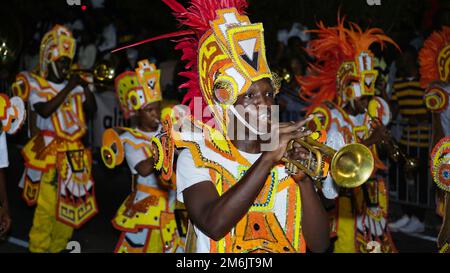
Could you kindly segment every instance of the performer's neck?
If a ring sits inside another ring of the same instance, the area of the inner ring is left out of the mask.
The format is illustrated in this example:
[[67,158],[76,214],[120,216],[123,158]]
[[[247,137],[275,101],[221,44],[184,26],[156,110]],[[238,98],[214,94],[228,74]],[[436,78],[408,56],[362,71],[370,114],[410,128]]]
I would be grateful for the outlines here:
[[157,131],[158,127],[157,125],[156,127],[154,126],[138,125],[137,127],[140,131],[147,132],[153,132]]
[[261,141],[259,140],[232,140],[233,145],[239,150],[248,153],[253,154],[257,154],[261,153]]

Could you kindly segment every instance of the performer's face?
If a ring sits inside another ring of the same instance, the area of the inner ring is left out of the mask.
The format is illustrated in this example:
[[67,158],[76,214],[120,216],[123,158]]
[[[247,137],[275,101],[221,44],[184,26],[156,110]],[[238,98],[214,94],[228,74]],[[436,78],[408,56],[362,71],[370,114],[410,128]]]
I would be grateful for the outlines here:
[[145,126],[146,127],[151,128],[156,130],[157,129],[160,122],[159,120],[161,115],[160,104],[160,102],[154,102],[147,105],[143,108],[138,111],[139,120],[140,124]]
[[368,96],[361,96],[363,97],[359,97],[354,100],[354,106],[356,114],[360,114],[365,113],[368,107],[369,101],[370,101],[370,97]]
[[50,63],[49,66],[49,73],[54,74],[55,77],[58,80],[62,80],[66,79],[70,71],[71,61],[71,59],[67,57],[61,57],[55,61],[56,71],[57,69],[57,74],[55,74],[51,65]]
[[[270,80],[266,78],[257,81],[252,84],[245,94],[239,96],[234,106],[241,116],[245,118],[245,121],[251,125],[255,128],[270,128],[269,124],[271,120],[272,116],[271,106],[275,105],[275,94],[273,86]],[[254,124],[256,120],[257,124]]]

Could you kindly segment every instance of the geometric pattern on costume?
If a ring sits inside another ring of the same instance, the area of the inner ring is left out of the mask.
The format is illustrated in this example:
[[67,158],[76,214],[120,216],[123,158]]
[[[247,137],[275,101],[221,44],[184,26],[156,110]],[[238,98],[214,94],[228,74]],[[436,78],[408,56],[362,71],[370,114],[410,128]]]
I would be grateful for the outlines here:
[[[305,252],[306,248],[301,229],[301,204],[299,188],[295,182],[286,172],[284,165],[279,165],[272,169],[263,189],[256,199],[249,211],[225,237],[219,241],[210,240],[210,253],[276,253]],[[191,117],[183,121],[193,126],[209,137],[199,138],[188,132],[174,132],[174,137],[177,148],[188,148],[191,153],[196,166],[209,169],[211,180],[215,184],[219,195],[223,194],[239,181],[251,165],[223,135],[222,139],[227,143],[212,143],[213,135],[217,137],[219,131]],[[280,222],[274,214],[274,201],[282,196],[286,196],[286,212],[287,218],[285,222]],[[232,161],[233,167],[226,167],[220,163],[226,161]],[[227,150],[222,150],[222,146]]]
[[[75,228],[79,228],[97,213],[97,207],[94,190],[94,182],[91,175],[91,169],[92,161],[90,151],[84,147],[82,143],[78,141],[59,140],[48,133],[36,135],[25,145],[21,152],[24,159],[26,168],[20,186],[23,187],[22,197],[30,207],[35,205],[39,195],[39,188],[42,175],[55,168],[58,174],[57,187],[58,198],[57,199],[56,216],[57,220]],[[50,142],[46,144],[45,138],[50,138]]]
[[[74,228],[79,228],[97,213],[97,205],[95,200],[94,183],[91,174],[91,167],[92,161],[90,151],[84,147],[80,140],[84,136],[86,129],[83,108],[83,92],[78,90],[70,93],[64,102],[50,118],[54,131],[41,131],[26,144],[21,151],[26,167],[20,185],[23,189],[22,196],[28,205],[36,205],[38,198],[41,178],[44,173],[56,168],[58,175],[58,182],[53,186],[57,187],[56,219]],[[23,72],[18,75],[20,80],[16,86],[16,92],[29,95],[32,89],[40,97],[48,101],[58,94],[58,91],[53,89],[47,80],[35,74]],[[24,88],[29,91],[23,92]]]
[[367,95],[371,96],[375,94],[375,83],[378,75],[378,71],[374,69],[374,54],[369,50],[370,46],[377,43],[384,47],[385,42],[393,44],[398,48],[394,41],[385,35],[381,29],[376,28],[368,29],[364,31],[357,25],[353,23],[349,23],[349,28],[345,28],[345,19],[338,18],[338,24],[334,27],[326,27],[321,21],[318,25],[318,29],[310,31],[317,34],[317,38],[310,42],[308,53],[317,60],[308,67],[309,75],[301,78],[302,91],[300,96],[309,101],[314,105],[318,105],[326,101],[331,101],[335,102],[340,106],[344,106],[349,102],[359,97]]
[[20,97],[16,96],[10,98],[5,94],[0,94],[0,113],[1,131],[5,132],[12,135],[18,132],[18,131],[22,126],[24,122],[26,117],[26,113],[24,103]]
[[144,108],[148,104],[162,100],[160,84],[160,70],[156,68],[155,64],[151,63],[147,60],[138,61],[138,66],[135,70],[135,72],[129,71],[120,74],[115,80],[115,86],[116,94],[120,103],[121,108],[124,114],[125,118],[129,118],[131,115],[135,114],[137,110]]
[[95,196],[94,187],[94,183],[91,172],[92,158],[90,150],[84,148],[82,142],[68,142],[65,146],[58,149],[56,166],[58,173],[58,192],[57,211],[56,216],[58,220],[74,228],[78,228],[98,213]]
[[[87,129],[83,108],[83,99],[84,93],[78,89],[77,91],[73,91],[66,97],[65,101],[50,118],[57,137],[71,141],[75,141],[81,138],[85,134]],[[46,79],[31,73],[21,73],[20,77],[23,82],[23,85],[29,86],[30,90],[35,90],[38,96],[48,101],[54,98],[58,93],[58,91],[54,89]],[[28,101],[28,98],[24,99]]]
[[430,163],[431,173],[433,180],[439,188],[446,192],[450,192],[450,136],[443,139],[434,147],[430,156]]
[[443,222],[438,238],[437,242],[440,249],[439,253],[448,253],[448,246],[450,242],[450,172],[450,136],[448,136],[443,139],[434,147],[430,156],[430,160],[431,174],[435,183],[439,188],[445,192],[445,197],[443,201]]
[[72,60],[74,58],[76,42],[72,36],[72,34],[66,27],[59,25],[55,25],[51,30],[46,33],[41,42],[40,51],[39,63],[40,67],[39,72],[41,77],[46,78],[48,73],[48,64],[57,60],[62,57],[67,57]]
[[[168,191],[140,183],[138,179],[137,184],[136,191],[131,193],[122,204],[112,222],[113,226],[122,232],[116,247],[115,252],[122,253],[154,253],[175,252],[184,248],[184,244],[180,239],[178,235],[178,231],[174,212],[175,204],[169,200]],[[116,128],[105,131],[103,142],[102,152],[103,160],[108,167],[113,168],[123,162],[124,154],[125,150],[123,145],[127,144],[133,149],[140,150],[144,153],[145,157],[151,157],[152,153],[150,148],[152,139],[138,131],[130,128]],[[131,234],[141,242],[138,244],[126,236]],[[135,199],[137,193],[143,194],[147,196],[140,200]],[[114,146],[114,150],[110,148]]]

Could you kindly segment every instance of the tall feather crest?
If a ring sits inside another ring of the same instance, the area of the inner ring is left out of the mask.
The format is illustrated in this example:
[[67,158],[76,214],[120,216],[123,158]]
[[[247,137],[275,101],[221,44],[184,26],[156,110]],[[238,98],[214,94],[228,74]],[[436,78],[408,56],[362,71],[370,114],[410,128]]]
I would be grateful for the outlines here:
[[421,50],[419,54],[420,69],[421,79],[421,84],[425,89],[430,82],[438,80],[447,80],[441,78],[439,71],[438,57],[441,51],[446,47],[450,45],[450,27],[444,25],[442,31],[432,33],[429,38],[425,41],[424,46]]
[[318,37],[310,42],[307,52],[315,59],[315,63],[310,63],[308,70],[308,76],[302,77],[300,81],[302,88],[300,95],[303,99],[311,102],[313,107],[326,101],[336,101],[338,94],[336,82],[337,73],[342,63],[346,61],[353,61],[361,51],[369,51],[370,46],[375,43],[379,43],[383,48],[386,42],[394,45],[399,49],[396,43],[384,34],[382,30],[378,28],[374,28],[364,31],[357,25],[353,23],[349,23],[349,27],[345,28],[345,16],[341,19],[338,15],[338,24],[334,27],[327,27],[321,22],[317,23],[318,29],[309,31],[316,34]]

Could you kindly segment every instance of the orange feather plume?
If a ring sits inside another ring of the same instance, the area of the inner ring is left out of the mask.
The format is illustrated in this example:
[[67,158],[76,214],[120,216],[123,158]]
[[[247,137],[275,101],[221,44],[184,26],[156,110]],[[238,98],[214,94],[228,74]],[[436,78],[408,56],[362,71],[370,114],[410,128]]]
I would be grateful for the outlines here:
[[381,29],[377,28],[372,28],[364,31],[357,25],[353,23],[349,23],[349,27],[345,28],[345,17],[341,19],[338,15],[338,24],[334,27],[326,27],[322,22],[318,23],[318,29],[309,31],[316,34],[318,37],[310,42],[307,52],[315,59],[315,63],[310,63],[308,69],[308,76],[302,77],[300,80],[301,87],[300,96],[304,99],[312,103],[312,107],[327,101],[337,101],[338,92],[336,83],[337,79],[337,73],[341,65],[347,61],[354,61],[362,51],[369,51],[370,46],[378,42],[383,48],[386,42],[392,44],[398,48],[397,44],[390,38],[385,35]]
[[447,80],[441,78],[439,71],[438,57],[440,53],[446,46],[450,45],[450,27],[444,26],[442,31],[432,33],[429,38],[425,41],[424,45],[419,54],[420,69],[421,79],[421,83],[422,87],[426,88],[430,82],[438,80]]

